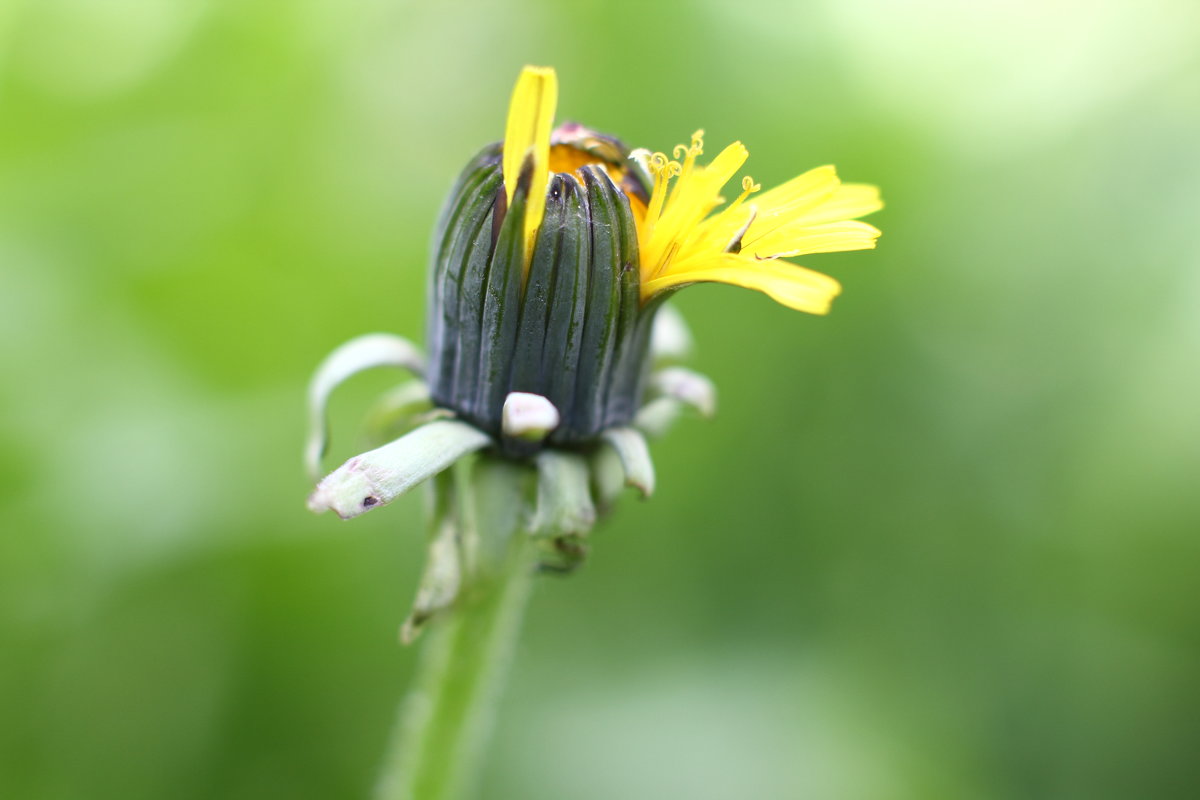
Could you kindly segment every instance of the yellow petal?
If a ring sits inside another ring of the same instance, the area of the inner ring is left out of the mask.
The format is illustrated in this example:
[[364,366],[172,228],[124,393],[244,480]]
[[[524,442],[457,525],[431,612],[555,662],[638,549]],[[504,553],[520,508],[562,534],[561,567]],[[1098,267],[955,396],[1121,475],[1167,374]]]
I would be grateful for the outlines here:
[[869,224],[857,221],[841,221],[816,225],[801,222],[785,224],[766,235],[756,238],[747,237],[741,253],[748,253],[758,258],[791,257],[816,253],[840,252],[874,248],[881,231]]
[[832,278],[796,265],[774,261],[755,262],[743,256],[721,254],[706,259],[703,265],[694,260],[690,269],[672,272],[644,283],[642,287],[643,296],[649,297],[669,287],[702,282],[716,282],[729,284],[764,292],[778,302],[791,308],[816,314],[828,313],[832,299],[840,293],[840,284]]
[[511,203],[523,162],[530,155],[533,160],[533,175],[525,214],[526,266],[532,251],[533,239],[545,213],[545,189],[549,176],[550,135],[557,102],[557,78],[553,68],[526,66],[522,71],[514,88],[510,103],[505,133],[502,166],[508,202]]
[[[747,201],[747,206],[754,208],[753,222],[741,237],[743,249],[749,248],[750,244],[786,226],[793,231],[800,220],[805,220],[804,225],[812,224],[812,217],[839,195],[841,185],[833,166],[822,166],[811,170]],[[732,238],[750,219],[750,212],[740,210],[735,214],[719,214],[701,224],[707,243],[723,250]],[[768,247],[755,251],[765,257],[792,249],[788,247],[779,247],[772,252]],[[821,220],[843,220],[849,217],[835,214],[831,217],[824,215]]]
[[840,185],[835,167],[828,165],[812,169],[776,187],[756,196],[753,202],[760,210],[760,216],[766,218],[775,215],[791,215],[819,204],[831,196]]
[[816,224],[841,220],[855,219],[880,210],[883,206],[878,187],[865,184],[842,184],[823,202],[807,211],[796,216],[796,220],[808,224]]

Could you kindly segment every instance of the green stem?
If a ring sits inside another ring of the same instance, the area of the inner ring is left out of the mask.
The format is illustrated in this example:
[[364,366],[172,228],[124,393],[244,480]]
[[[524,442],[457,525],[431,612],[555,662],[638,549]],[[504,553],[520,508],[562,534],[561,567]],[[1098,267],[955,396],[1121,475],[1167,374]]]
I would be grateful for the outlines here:
[[483,458],[454,472],[454,479],[440,482],[440,491],[454,490],[458,503],[435,502],[434,506],[455,515],[459,525],[461,554],[466,567],[459,599],[447,615],[430,624],[414,683],[401,707],[375,796],[377,800],[456,800],[471,793],[494,721],[495,711],[512,659],[531,587],[535,549],[520,527],[528,471],[506,463]]

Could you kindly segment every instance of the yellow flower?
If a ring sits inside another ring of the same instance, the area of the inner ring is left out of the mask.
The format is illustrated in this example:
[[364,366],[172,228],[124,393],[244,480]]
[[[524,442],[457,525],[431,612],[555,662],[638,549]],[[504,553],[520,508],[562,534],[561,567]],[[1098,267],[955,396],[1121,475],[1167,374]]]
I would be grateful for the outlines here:
[[[878,189],[870,185],[841,183],[833,166],[816,167],[765,193],[749,176],[742,178],[740,194],[726,206],[722,191],[747,160],[748,150],[738,141],[726,147],[708,164],[697,163],[703,152],[703,131],[695,132],[690,145],[680,145],[672,152],[677,160],[645,150],[632,151],[627,167],[614,166],[609,159],[588,160],[579,148],[551,146],[551,128],[557,100],[557,81],[553,68],[525,67],[511,98],[504,145],[503,174],[510,202],[524,161],[532,162],[534,188],[546,186],[552,172],[574,171],[591,162],[603,166],[619,185],[628,185],[627,174],[640,175],[648,186],[648,197],[626,191],[637,228],[641,295],[643,303],[667,290],[699,282],[727,283],[764,292],[785,306],[812,313],[825,314],[841,286],[829,276],[777,259],[820,253],[874,248],[880,230],[856,219],[882,208]],[[545,209],[545,192],[534,190],[530,194],[525,220],[526,264]]]

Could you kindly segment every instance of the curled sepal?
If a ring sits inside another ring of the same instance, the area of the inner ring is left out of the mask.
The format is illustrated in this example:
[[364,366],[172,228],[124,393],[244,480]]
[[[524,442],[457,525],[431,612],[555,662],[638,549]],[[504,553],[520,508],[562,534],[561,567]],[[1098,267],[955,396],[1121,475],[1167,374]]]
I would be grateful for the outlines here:
[[712,381],[704,375],[683,367],[667,367],[652,374],[649,388],[653,394],[674,399],[698,412],[702,417],[709,418],[716,413],[716,389]]
[[655,439],[663,437],[683,414],[685,408],[684,404],[675,398],[663,396],[650,400],[639,409],[632,425],[649,438]]
[[621,492],[626,488],[624,467],[614,447],[603,442],[594,449],[589,458],[593,488],[598,509],[602,514],[609,511],[615,504]]
[[443,472],[427,485],[430,498],[428,514],[429,536],[427,556],[411,611],[400,628],[400,639],[403,644],[410,644],[420,632],[425,622],[440,611],[452,605],[459,595],[464,572],[460,550],[458,517],[455,498],[455,481],[449,472]]
[[627,485],[635,487],[640,490],[644,497],[651,496],[655,487],[655,472],[646,441],[642,433],[633,427],[618,427],[606,430],[602,436],[603,440],[612,446],[618,455],[625,474],[625,481]]
[[386,445],[352,458],[321,481],[308,500],[309,509],[318,513],[331,509],[345,520],[390,502],[423,481],[447,468],[464,455],[482,449],[492,441],[488,436],[472,426],[456,420],[438,420],[427,424]]
[[588,533],[596,521],[596,511],[590,494],[588,465],[584,457],[576,453],[547,449],[538,453],[536,460],[538,479],[536,509],[530,530],[536,535],[558,536]]
[[320,463],[328,444],[328,429],[326,415],[328,398],[339,385],[357,373],[376,367],[388,366],[405,368],[419,376],[424,373],[425,359],[420,349],[404,338],[386,333],[373,333],[357,337],[338,347],[321,363],[310,382],[308,391],[309,433],[305,451],[305,464],[314,481],[320,474]]
[[694,342],[690,329],[681,313],[671,304],[663,303],[655,315],[652,328],[650,348],[652,361],[657,367],[684,362],[690,357],[694,348]]
[[652,398],[639,409],[632,425],[650,438],[658,438],[664,435],[686,411],[692,410],[707,418],[712,416],[716,409],[716,390],[711,380],[700,374],[681,367],[667,367],[652,374],[649,389]]

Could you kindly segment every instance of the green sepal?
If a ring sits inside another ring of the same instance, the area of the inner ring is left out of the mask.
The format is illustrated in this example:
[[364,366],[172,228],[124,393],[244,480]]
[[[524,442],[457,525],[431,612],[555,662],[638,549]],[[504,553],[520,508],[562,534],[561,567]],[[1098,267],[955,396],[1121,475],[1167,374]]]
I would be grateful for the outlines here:
[[307,502],[310,510],[318,513],[332,509],[345,520],[387,504],[422,482],[450,466],[461,457],[486,447],[492,440],[477,428],[456,420],[437,420],[424,425],[388,444],[352,458],[324,478],[317,486]]
[[604,427],[626,423],[632,418],[640,401],[654,312],[643,308],[640,293],[640,259],[636,226],[626,196],[618,192],[618,217],[621,248],[620,287],[616,350],[611,377],[606,387]]
[[440,402],[454,394],[455,370],[460,351],[458,339],[463,278],[469,256],[474,253],[476,258],[489,259],[492,240],[492,216],[502,180],[498,145],[492,145],[477,155],[463,172],[450,195],[440,217],[434,238],[427,307],[427,346],[430,355],[427,376],[433,397]]
[[411,610],[400,629],[400,641],[407,645],[414,641],[427,621],[437,613],[450,607],[457,599],[463,582],[464,572],[460,549],[460,525],[455,478],[449,470],[436,476],[427,485],[426,517],[428,528],[427,554]]
[[[465,253],[457,286],[458,301],[454,327],[446,332],[455,338],[452,378],[440,387],[440,393],[434,395],[436,401],[445,404],[473,420],[477,418],[473,403],[479,379],[479,352],[483,337],[480,325],[485,298],[486,280],[495,249],[494,227],[497,217],[503,214],[503,208],[494,208],[488,212]],[[495,201],[497,206],[502,205],[504,196],[500,190]]]
[[572,175],[562,175],[563,233],[556,265],[543,349],[541,373],[545,384],[541,394],[551,401],[564,417],[560,430],[551,436],[551,441],[559,441],[565,438],[570,408],[574,405],[579,362],[587,313],[589,266],[591,260],[590,209],[587,197],[577,178]]
[[531,156],[524,163],[509,207],[501,224],[486,279],[481,317],[479,362],[474,405],[467,409],[469,414],[491,433],[498,434],[496,423],[500,418],[504,399],[508,392],[510,373],[520,314],[520,301],[525,269],[525,215],[533,172],[533,162]]
[[588,465],[586,459],[580,454],[552,449],[547,449],[538,453],[536,461],[538,476],[536,510],[531,529],[534,534],[555,537],[563,535],[583,535],[590,531],[596,520],[596,511],[591,497]]
[[633,427],[617,427],[608,429],[602,435],[603,440],[614,447],[624,469],[626,485],[639,489],[645,497],[651,496],[655,487],[655,472],[646,441],[642,433]]
[[568,176],[554,174],[549,185],[544,218],[537,235],[521,304],[519,328],[514,349],[510,391],[538,393],[543,381],[544,371],[543,354],[556,276],[564,239],[568,234],[568,226],[566,193],[571,191],[571,181]]
[[339,346],[323,360],[311,379],[308,390],[309,430],[305,453],[305,462],[311,477],[315,480],[320,475],[320,463],[328,447],[327,403],[332,392],[345,381],[362,371],[381,366],[402,367],[419,376],[425,371],[425,357],[417,347],[404,338],[386,333],[374,333],[357,337]]
[[583,334],[574,404],[564,411],[564,427],[569,431],[590,437],[603,428],[607,384],[614,354],[620,305],[620,283],[621,257],[618,214],[619,192],[601,168],[589,165],[581,170],[591,213],[590,225],[592,250],[588,281],[587,311]]
[[589,464],[596,504],[600,513],[606,513],[614,507],[621,493],[626,487],[624,467],[614,447],[606,442],[601,442],[594,448],[589,457]]

